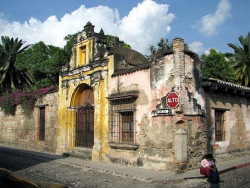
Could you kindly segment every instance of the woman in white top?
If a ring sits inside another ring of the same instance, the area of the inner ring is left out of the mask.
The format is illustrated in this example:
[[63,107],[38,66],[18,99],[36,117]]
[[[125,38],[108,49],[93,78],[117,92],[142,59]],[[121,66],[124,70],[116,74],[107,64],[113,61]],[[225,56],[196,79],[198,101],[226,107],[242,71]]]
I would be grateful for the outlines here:
[[216,169],[212,154],[206,154],[204,158],[201,162],[200,172],[201,174],[206,176],[209,177],[211,172],[211,171],[216,172]]

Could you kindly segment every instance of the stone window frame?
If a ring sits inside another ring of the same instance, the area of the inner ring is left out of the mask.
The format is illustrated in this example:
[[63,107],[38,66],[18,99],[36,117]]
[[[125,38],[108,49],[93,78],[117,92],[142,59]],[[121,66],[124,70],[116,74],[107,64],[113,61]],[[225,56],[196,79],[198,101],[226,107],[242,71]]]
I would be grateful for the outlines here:
[[[227,117],[229,109],[221,108],[213,108],[213,120],[214,136],[214,140],[216,143],[225,142],[227,141],[227,123],[228,125]],[[217,122],[216,118],[217,119],[221,120],[220,125],[216,126],[216,120]],[[215,135],[219,135],[217,134],[223,134],[220,136],[222,137],[218,139],[218,136]],[[220,127],[220,130],[217,129],[217,127]],[[222,132],[224,133],[221,133]]]
[[[136,106],[135,102],[138,96],[137,94],[128,94],[126,95],[119,95],[107,97],[109,101],[110,105],[109,122],[109,145],[111,148],[118,149],[134,150],[138,149],[139,146],[136,141]],[[129,127],[131,128],[131,125],[133,125],[133,129],[127,130],[124,135],[124,117],[125,119],[125,123],[130,123]],[[128,138],[127,137],[129,135],[129,139],[124,139],[124,137]],[[133,135],[133,137],[131,140],[131,135]],[[131,118],[132,116],[132,120],[131,122]]]
[[[47,105],[39,105],[35,107],[39,108],[39,115],[38,120],[39,118],[38,133],[38,140],[41,141],[45,141],[46,133],[45,135],[46,131],[46,114],[45,116],[46,112],[46,106],[49,106]],[[41,119],[41,112],[43,108],[44,110],[43,119]],[[44,125],[41,125],[42,124]]]

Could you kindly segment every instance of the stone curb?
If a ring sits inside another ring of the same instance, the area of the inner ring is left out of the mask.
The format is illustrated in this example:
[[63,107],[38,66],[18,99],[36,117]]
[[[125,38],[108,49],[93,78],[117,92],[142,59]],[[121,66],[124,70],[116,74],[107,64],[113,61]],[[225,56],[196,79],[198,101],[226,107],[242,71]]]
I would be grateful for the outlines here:
[[237,169],[245,167],[250,165],[250,161],[249,163],[244,163],[236,166]]
[[[115,176],[122,177],[126,178],[126,177],[142,181],[147,182],[155,182],[155,180],[151,178],[146,177],[142,177],[128,174],[129,173],[124,173],[110,170],[106,169],[102,169],[97,167],[93,167],[89,165],[80,164],[82,165],[80,166],[82,166],[89,169],[94,170],[98,172],[110,174]],[[78,165],[72,162],[64,161],[57,161],[64,164],[69,164],[78,166]],[[162,180],[161,182],[163,182]]]
[[[191,177],[187,177],[178,179],[160,180],[157,180],[153,178],[142,177],[133,175],[125,174],[120,172],[116,172],[111,170],[107,170],[101,169],[97,167],[93,167],[88,165],[80,165],[93,170],[98,171],[104,173],[106,173],[121,177],[126,177],[142,181],[147,182],[158,183],[165,184],[169,182],[173,183],[182,182],[186,180],[193,179],[205,179],[206,177],[202,175],[198,176]],[[239,165],[224,169],[219,171],[220,174],[233,170],[245,167],[250,165],[250,161],[249,163],[243,163]],[[62,163],[75,165],[75,164],[71,162],[59,161]]]
[[[153,178],[143,177],[128,174],[125,174],[121,172],[111,171],[113,170],[102,169],[97,167],[93,167],[89,165],[85,165],[81,164],[81,166],[83,166],[89,169],[95,170],[101,172],[110,174],[122,177],[127,177],[135,179],[142,181],[151,182],[161,183],[165,184],[169,182],[175,183],[176,182],[181,182],[190,179],[203,179],[206,177],[202,175],[190,177],[186,177],[177,179],[161,180],[157,180]],[[13,148],[6,147],[2,146],[0,146],[3,149],[14,152],[19,152],[24,154],[46,159],[53,160],[66,158],[68,158],[62,155],[52,155],[45,153],[38,152]],[[244,163],[234,166],[224,169],[219,171],[220,174],[233,170],[239,169],[250,165],[250,162],[246,163]],[[73,162],[60,161],[61,163],[68,164],[77,165],[73,163],[71,163]]]
[[[224,169],[219,171],[219,175],[220,174],[233,170],[239,169],[250,165],[250,161],[249,163],[244,163],[231,167]],[[202,175],[201,176],[189,177],[183,178],[184,180],[191,179],[201,179],[206,177]]]

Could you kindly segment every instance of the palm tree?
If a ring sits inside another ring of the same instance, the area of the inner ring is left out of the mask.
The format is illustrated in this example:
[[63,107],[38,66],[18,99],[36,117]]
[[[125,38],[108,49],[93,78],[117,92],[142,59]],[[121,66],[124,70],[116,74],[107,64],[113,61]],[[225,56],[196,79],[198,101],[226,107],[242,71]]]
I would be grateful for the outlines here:
[[33,80],[29,74],[24,70],[19,70],[16,66],[16,61],[17,55],[22,53],[31,45],[28,45],[22,48],[24,42],[21,40],[11,38],[11,39],[7,36],[1,36],[2,44],[0,44],[0,87],[4,89],[6,90],[4,91],[12,92],[13,89],[24,89],[24,87],[28,86],[32,84],[33,84]]
[[249,80],[250,78],[250,52],[249,48],[248,35],[244,38],[243,36],[239,36],[238,38],[240,42],[241,46],[237,44],[236,45],[231,43],[228,44],[229,47],[233,48],[234,52],[235,53],[226,53],[226,57],[230,60],[234,69],[236,78],[239,84],[246,85],[244,86],[249,86],[250,84]]

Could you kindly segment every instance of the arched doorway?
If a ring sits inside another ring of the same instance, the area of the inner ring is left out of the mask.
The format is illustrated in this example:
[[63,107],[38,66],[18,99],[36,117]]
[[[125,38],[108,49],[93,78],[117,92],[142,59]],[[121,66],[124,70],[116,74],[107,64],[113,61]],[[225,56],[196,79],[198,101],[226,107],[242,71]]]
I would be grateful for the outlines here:
[[76,120],[75,139],[75,146],[78,147],[83,147],[92,148],[94,144],[94,95],[92,90],[89,86],[85,85],[84,85],[78,90],[77,95],[77,99],[78,97],[77,103],[78,109],[76,115]]

